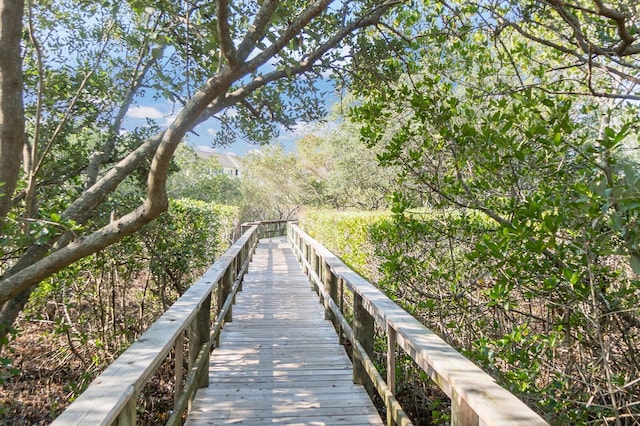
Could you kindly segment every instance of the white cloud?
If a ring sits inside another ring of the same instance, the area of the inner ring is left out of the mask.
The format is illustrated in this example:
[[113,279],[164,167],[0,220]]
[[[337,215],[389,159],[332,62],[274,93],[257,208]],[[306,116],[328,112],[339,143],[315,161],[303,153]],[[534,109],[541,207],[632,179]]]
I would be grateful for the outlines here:
[[203,145],[199,145],[195,147],[195,149],[197,152],[206,153],[216,153],[219,151],[209,146]]
[[164,114],[159,110],[153,107],[143,106],[134,106],[129,108],[126,115],[131,118],[135,118],[146,119],[148,118],[153,119],[157,119],[164,118]]
[[234,107],[229,107],[224,110],[214,115],[215,117],[224,118],[232,118],[237,116],[238,112],[236,108]]
[[298,122],[292,127],[289,133],[297,137],[302,137],[308,134],[313,132],[317,127],[317,123],[313,122]]
[[177,113],[175,113],[165,116],[164,117],[165,120],[164,121],[163,125],[167,127],[173,123],[173,122],[177,117]]
[[217,130],[212,128],[209,128],[205,130],[208,135],[213,137],[214,136],[217,134]]

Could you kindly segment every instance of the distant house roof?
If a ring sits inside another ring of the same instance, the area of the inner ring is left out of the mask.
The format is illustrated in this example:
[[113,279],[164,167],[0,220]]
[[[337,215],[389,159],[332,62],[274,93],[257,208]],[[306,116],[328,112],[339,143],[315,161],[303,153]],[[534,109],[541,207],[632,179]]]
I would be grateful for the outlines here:
[[210,151],[207,147],[197,147],[195,150],[200,157],[207,158],[213,157],[217,158],[222,168],[226,174],[234,176],[239,176],[241,172],[242,168],[242,157],[239,156],[233,153],[224,153],[222,154]]
[[222,154],[210,151],[206,148],[197,147],[195,150],[198,155],[204,158],[214,157],[217,158],[223,168],[242,168],[242,157],[239,156],[233,153],[226,153]]
[[223,168],[229,168],[238,169],[242,168],[242,158],[234,154],[228,153],[230,154],[214,154],[218,159],[220,163]]

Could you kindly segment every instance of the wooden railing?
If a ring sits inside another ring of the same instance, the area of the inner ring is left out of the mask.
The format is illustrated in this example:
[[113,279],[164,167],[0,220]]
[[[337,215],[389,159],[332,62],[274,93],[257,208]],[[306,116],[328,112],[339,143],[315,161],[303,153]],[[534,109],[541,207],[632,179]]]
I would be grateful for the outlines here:
[[[232,308],[236,292],[241,290],[242,278],[250,261],[257,242],[261,223],[257,222],[244,227],[245,232],[159,319],[88,387],[52,424],[57,426],[68,425],[136,425],[137,398],[147,382],[174,349],[173,365],[175,370],[174,395],[174,409],[167,423],[171,425],[182,424],[182,418],[197,388],[206,387],[209,379],[208,364],[210,351],[217,345],[223,324],[232,320]],[[188,335],[188,378],[183,383],[184,335]],[[217,297],[216,310],[212,323],[212,297]],[[286,230],[286,223],[277,225],[279,229]],[[275,227],[277,222],[269,222],[266,226]]]
[[280,236],[283,236],[287,234],[287,227],[289,223],[297,223],[297,220],[264,220],[266,221],[248,222],[241,224],[241,232],[243,233],[252,226],[258,225],[258,238],[268,238]]
[[[494,379],[462,355],[392,301],[371,284],[350,269],[334,255],[294,224],[288,224],[288,235],[297,255],[324,305],[327,319],[331,319],[336,326],[340,339],[344,336],[349,340],[353,349],[354,371],[354,382],[364,384],[372,394],[373,386],[386,404],[388,424],[410,425],[410,421],[395,398],[395,375],[396,347],[400,348],[451,398],[451,422],[452,426],[493,425],[548,425],[544,420],[515,396],[497,384]],[[387,377],[385,382],[372,363],[375,323],[386,333],[387,347]],[[351,324],[345,317],[345,292],[350,292],[352,299],[352,317]]]
[[[286,221],[269,221],[242,225],[244,233],[182,297],[88,387],[52,424],[57,425],[136,425],[137,398],[148,381],[173,350],[174,380],[174,409],[167,423],[173,425],[180,424],[197,388],[206,387],[209,379],[207,367],[210,351],[219,344],[219,337],[223,324],[232,320],[232,306],[253,253],[259,236],[277,236],[286,231],[297,255],[325,307],[326,317],[334,322],[341,340],[345,337],[351,342],[354,358],[354,382],[365,385],[371,394],[374,387],[385,402],[388,421],[410,426],[410,421],[395,398],[395,373],[396,347],[403,349],[434,381],[451,398],[452,425],[544,425],[548,424],[513,395],[495,383],[493,379],[413,318],[372,285],[344,265],[340,260],[294,224]],[[379,375],[372,360],[375,323],[384,330],[387,338],[387,381]],[[188,378],[183,383],[184,335],[188,336]],[[353,305],[351,323],[345,317],[345,296],[348,292],[351,296]],[[212,323],[212,296],[217,301]]]

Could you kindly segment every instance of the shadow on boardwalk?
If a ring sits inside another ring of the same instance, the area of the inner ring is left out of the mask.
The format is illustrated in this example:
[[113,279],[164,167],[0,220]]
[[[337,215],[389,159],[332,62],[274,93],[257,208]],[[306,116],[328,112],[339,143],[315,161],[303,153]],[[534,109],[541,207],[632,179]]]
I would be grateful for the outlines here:
[[221,345],[211,355],[209,388],[199,389],[186,425],[241,424],[263,425],[273,423],[315,425],[382,425],[380,417],[363,387],[352,383],[351,363],[330,322],[324,319],[324,311],[316,296],[310,289],[308,278],[303,273],[285,237],[260,241],[234,307],[233,322],[226,325],[221,337]]

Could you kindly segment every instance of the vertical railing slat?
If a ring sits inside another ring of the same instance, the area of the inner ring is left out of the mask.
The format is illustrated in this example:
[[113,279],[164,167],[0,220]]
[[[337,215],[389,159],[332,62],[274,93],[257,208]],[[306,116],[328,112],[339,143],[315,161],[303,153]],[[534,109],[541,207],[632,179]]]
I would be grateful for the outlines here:
[[[387,326],[387,386],[394,397],[396,393],[396,331],[389,323]],[[392,416],[392,406],[387,406],[387,425],[392,426],[394,423]]]
[[[325,293],[330,296],[334,303],[338,302],[337,301],[336,292],[337,294],[336,283],[336,277],[332,272],[330,266],[323,258],[322,263],[322,279],[324,287]],[[330,306],[328,301],[324,301],[325,313],[324,318],[333,322],[335,328],[337,322],[335,316],[331,310]]]
[[[203,345],[209,340],[210,322],[211,298],[210,294],[204,301],[189,329],[189,367],[190,371],[195,365],[195,362]],[[209,384],[209,378],[208,374],[200,374],[197,381],[198,388],[207,387]],[[207,353],[207,360],[204,364],[208,365],[208,350]]]
[[[342,316],[344,316],[344,279],[340,277],[339,282],[339,309]],[[342,325],[340,322],[338,330],[339,340],[339,344],[343,345],[344,343],[344,335]]]
[[129,400],[124,408],[120,413],[117,418],[116,422],[116,426],[136,426],[137,404],[137,395],[134,394]]
[[177,338],[174,346],[175,358],[174,374],[175,374],[174,402],[174,411],[178,409],[179,398],[182,393],[183,387],[183,372],[184,350],[184,334],[181,333]]
[[[369,313],[364,306],[362,296],[354,292],[354,306],[353,329],[356,341],[359,342],[369,357],[373,359],[374,337],[374,319]],[[353,373],[354,383],[360,384],[364,386],[369,394],[373,395],[373,385],[366,370],[363,360],[356,350],[354,352],[354,368]]]
[[451,398],[451,426],[475,426],[479,425],[479,418],[477,414],[455,390]]

